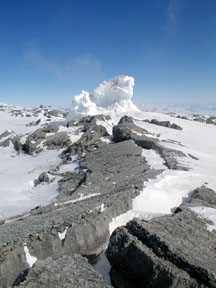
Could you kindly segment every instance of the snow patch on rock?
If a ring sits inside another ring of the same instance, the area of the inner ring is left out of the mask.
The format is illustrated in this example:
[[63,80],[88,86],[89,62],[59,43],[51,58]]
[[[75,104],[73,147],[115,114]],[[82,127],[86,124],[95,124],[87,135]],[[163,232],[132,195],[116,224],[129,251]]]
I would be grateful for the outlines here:
[[60,232],[58,232],[58,236],[61,241],[63,241],[65,239],[68,228],[68,225],[62,233]]
[[30,268],[36,263],[38,259],[37,258],[37,257],[32,256],[29,251],[28,247],[25,245],[24,248],[25,257],[28,264]]
[[206,224],[207,226],[207,230],[211,232],[214,230],[216,231],[216,209],[209,207],[200,206],[198,207],[192,207],[190,208],[191,210],[199,215],[204,218],[208,220],[212,221],[212,224]]

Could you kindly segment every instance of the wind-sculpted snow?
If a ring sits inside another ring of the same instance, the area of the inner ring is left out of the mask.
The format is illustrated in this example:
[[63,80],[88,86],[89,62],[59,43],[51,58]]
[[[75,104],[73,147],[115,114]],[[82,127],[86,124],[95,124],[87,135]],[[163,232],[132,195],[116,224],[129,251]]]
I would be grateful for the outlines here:
[[122,113],[130,111],[139,111],[139,109],[135,106],[131,100],[133,96],[134,77],[125,76],[119,76],[114,78],[109,81],[103,81],[94,91],[92,95],[85,91],[82,91],[81,94],[74,96],[71,109],[67,118],[67,122],[68,121],[85,116],[90,115],[105,114]]

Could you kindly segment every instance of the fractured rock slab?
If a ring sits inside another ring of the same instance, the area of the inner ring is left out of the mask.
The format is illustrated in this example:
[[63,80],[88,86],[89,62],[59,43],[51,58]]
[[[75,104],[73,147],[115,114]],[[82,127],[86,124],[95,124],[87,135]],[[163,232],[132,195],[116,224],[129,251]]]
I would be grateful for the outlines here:
[[107,252],[107,256],[112,266],[112,277],[117,287],[123,287],[124,279],[127,279],[127,287],[216,287],[216,231],[209,232],[206,225],[210,222],[194,213],[189,207],[197,204],[209,202],[209,205],[215,205],[215,194],[212,200],[213,190],[202,187],[193,192],[191,198],[188,203],[181,205],[181,209],[177,209],[175,214],[171,217],[163,217],[157,218],[147,221],[135,219],[127,224],[126,227],[122,227],[115,230],[111,237]]
[[62,288],[62,287],[69,288],[107,288],[111,287],[103,278],[103,277],[96,272],[88,262],[87,259],[79,255],[76,254],[72,256],[65,256],[61,257],[57,260],[54,260],[50,257],[44,260],[39,261],[33,266],[25,277],[25,280],[21,282],[17,281],[13,287],[37,288],[35,287],[45,288],[49,287]]

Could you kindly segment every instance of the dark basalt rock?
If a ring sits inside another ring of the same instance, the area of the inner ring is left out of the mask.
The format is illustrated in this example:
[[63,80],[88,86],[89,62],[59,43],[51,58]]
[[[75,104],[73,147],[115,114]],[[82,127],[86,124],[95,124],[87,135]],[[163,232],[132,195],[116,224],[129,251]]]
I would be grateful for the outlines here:
[[120,120],[118,124],[127,123],[133,123],[134,121],[132,117],[126,115],[124,116],[120,119]]
[[85,182],[86,178],[86,174],[83,170],[76,172],[67,172],[65,176],[60,180],[58,181],[60,193],[59,199],[60,198],[63,196],[68,195],[68,196],[72,195],[72,193],[76,191],[76,190],[81,184]]
[[40,124],[41,123],[41,119],[38,119],[38,120],[30,122],[31,123],[26,124],[27,127],[36,126]]
[[[186,155],[180,151],[166,148],[160,144],[158,140],[154,138],[146,136],[148,133],[147,131],[143,129],[138,127],[133,123],[128,123],[124,122],[121,124],[119,124],[113,127],[113,139],[115,142],[119,142],[127,140],[132,139],[136,144],[144,149],[152,149],[159,153],[164,160],[166,162],[164,163],[169,169],[182,170],[188,170],[184,167],[179,166],[175,158],[176,156],[180,156],[181,157]],[[140,133],[142,134],[144,135],[140,135]]]
[[184,208],[191,207],[202,206],[216,208],[216,195],[215,191],[204,186],[200,186],[202,187],[195,189],[187,199],[183,199],[183,202],[178,208],[174,209],[175,214],[176,213],[181,212]]
[[20,140],[20,137],[18,136],[14,136],[16,137],[11,138],[11,142],[13,143],[14,147],[14,149],[18,152],[20,152],[22,149],[22,144]]
[[0,135],[0,140],[3,138],[8,136],[14,133],[13,131],[6,130],[1,134]]
[[63,156],[64,157],[66,156],[67,159],[69,159],[74,155],[78,154],[81,155],[87,151],[89,152],[94,151],[100,147],[102,147],[107,144],[101,141],[100,138],[104,136],[108,136],[109,135],[107,131],[103,126],[99,125],[95,125],[95,126],[91,124],[91,125],[85,127],[85,129],[87,129],[80,139],[76,142],[71,145],[68,149],[64,151]]
[[155,119],[151,119],[153,120],[144,120],[144,121],[149,123],[152,124],[160,126],[174,129],[179,130],[183,130],[181,129],[183,128],[178,125],[174,123],[170,124],[172,123],[169,121],[159,121]]
[[65,115],[65,111],[59,110],[55,109],[57,110],[54,110],[48,111],[48,115],[56,117],[60,117],[65,116],[64,113]]
[[108,115],[97,115],[93,116],[86,116],[78,120],[72,120],[67,123],[68,128],[69,127],[74,126],[83,126],[87,128],[84,128],[84,132],[88,130],[87,126],[91,126],[91,125],[95,126],[97,120],[102,121],[107,121],[111,120],[111,117]]
[[5,140],[0,142],[0,146],[4,147],[8,147],[10,144],[10,138],[8,138]]
[[70,288],[107,288],[111,287],[103,278],[103,277],[96,272],[88,262],[86,258],[76,254],[71,257],[67,256],[60,257],[58,260],[54,260],[50,257],[42,261],[39,261],[33,266],[25,277],[23,281],[13,286],[14,287],[37,288],[35,287],[46,288],[52,287],[59,288],[63,288],[61,287]]
[[216,116],[210,116],[206,121],[207,124],[211,124],[216,125]]
[[55,125],[50,125],[46,127],[41,128],[43,129],[41,130],[46,133],[57,133],[59,129],[59,126]]
[[44,172],[40,174],[38,178],[38,181],[39,183],[46,182],[48,183],[50,180],[50,179],[47,173],[45,172]]
[[67,147],[71,145],[71,140],[67,133],[68,132],[59,132],[55,134],[50,136],[47,136],[44,145],[48,147],[48,149],[53,149]]
[[38,153],[43,149],[39,148],[38,149],[38,145],[45,139],[46,135],[46,134],[42,129],[38,129],[35,131],[27,137],[26,141],[22,148],[23,151],[28,154],[32,155],[34,152]]
[[[216,287],[216,262],[215,258],[216,248],[216,231],[209,232],[206,225],[209,221],[200,217],[189,208],[197,204],[203,204],[208,203],[215,206],[215,195],[213,190],[202,187],[197,189],[192,193],[191,198],[187,203],[181,205],[181,209],[177,209],[175,214],[171,217],[163,218],[156,218],[149,221],[144,221],[136,219],[130,222],[124,227],[119,228],[114,231],[111,237],[107,252],[107,256],[111,264],[112,268],[111,275],[116,287],[128,287],[128,288],[137,287]],[[124,286],[124,281],[128,283]]]
[[0,141],[0,146],[4,147],[8,147],[10,144],[11,142],[14,146],[14,149],[18,152],[20,152],[22,148],[22,145],[20,141],[20,137],[18,136],[14,136],[16,137],[9,137],[3,141],[1,143]]
[[202,123],[206,123],[206,119],[203,117],[197,117],[193,118],[193,122],[194,121]]

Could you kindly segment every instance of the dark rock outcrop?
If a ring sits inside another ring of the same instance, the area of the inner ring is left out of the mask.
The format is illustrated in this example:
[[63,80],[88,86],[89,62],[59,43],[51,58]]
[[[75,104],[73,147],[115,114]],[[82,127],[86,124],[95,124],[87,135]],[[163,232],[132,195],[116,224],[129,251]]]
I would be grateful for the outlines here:
[[216,125],[216,116],[210,116],[206,121],[207,124],[211,124]]
[[44,172],[40,174],[38,178],[38,183],[47,182],[47,184],[50,180],[50,179],[47,173],[45,172]]
[[56,117],[65,117],[66,115],[66,111],[60,110],[54,109],[56,110],[52,110],[48,111],[48,115]]
[[57,133],[59,129],[59,126],[55,125],[50,125],[46,127],[41,128],[43,129],[41,130],[46,133]]
[[37,288],[50,288],[48,287],[63,288],[61,287],[70,288],[107,288],[111,287],[103,278],[103,277],[96,272],[88,262],[86,258],[76,254],[72,256],[65,256],[61,257],[57,260],[54,260],[50,257],[42,261],[38,261],[30,270],[21,283],[18,278],[13,287]]
[[[25,257],[24,248],[24,243],[27,243],[30,254],[38,258],[38,260],[43,260],[49,257],[56,259],[64,255],[72,255],[76,253],[83,255],[87,255],[98,254],[104,249],[108,242],[109,238],[109,224],[113,218],[131,209],[132,205],[132,199],[138,194],[143,185],[143,181],[153,178],[161,172],[161,170],[151,170],[142,156],[142,148],[134,144],[135,143],[131,140],[113,144],[106,144],[97,149],[90,152],[85,150],[86,155],[80,163],[80,169],[87,174],[81,174],[87,179],[75,179],[71,176],[72,187],[60,183],[62,194],[58,201],[47,206],[37,207],[31,211],[29,217],[20,217],[0,226],[0,233],[2,236],[0,240],[0,282],[7,287],[13,283],[19,274],[28,268]],[[67,227],[66,239],[60,240],[58,233],[64,232]]]
[[167,287],[216,287],[216,262],[215,258],[216,248],[216,231],[209,232],[206,225],[209,221],[200,217],[192,211],[189,207],[207,203],[211,205],[215,205],[215,192],[202,186],[193,192],[190,199],[185,203],[181,205],[181,209],[176,209],[174,216],[163,218],[157,218],[147,221],[135,219],[123,227],[116,229],[112,234],[107,252],[107,255],[112,267],[111,276],[117,287]]
[[41,119],[38,119],[38,120],[30,122],[31,123],[26,124],[27,127],[36,126],[40,124],[41,123]]
[[145,149],[152,149],[159,153],[164,160],[164,164],[170,169],[181,170],[187,170],[185,167],[179,166],[175,158],[178,156],[183,157],[181,156],[186,156],[180,151],[179,151],[172,149],[166,148],[160,144],[158,140],[156,138],[152,138],[145,129],[143,129],[137,126],[133,123],[127,123],[123,121],[122,123],[117,125],[113,127],[113,139],[115,142],[119,142],[131,139],[139,146]]
[[59,186],[60,193],[59,198],[63,197],[66,195],[70,196],[81,184],[85,182],[86,178],[86,174],[82,169],[81,171],[75,172],[69,172],[65,173],[64,177],[58,182]]
[[88,152],[94,151],[98,149],[100,147],[102,147],[107,144],[101,141],[100,138],[104,136],[108,136],[109,135],[107,131],[103,126],[99,125],[89,125],[88,130],[85,126],[85,129],[87,129],[80,139],[76,142],[71,145],[68,149],[64,151],[63,156],[64,157],[66,156],[67,159],[69,159],[74,155],[78,154],[81,155],[87,151]]
[[38,153],[43,149],[38,147],[41,142],[45,139],[46,135],[46,134],[42,129],[38,129],[35,131],[27,137],[25,144],[23,146],[23,151],[28,154],[32,155],[34,152]]
[[71,140],[67,133],[68,132],[59,132],[55,134],[50,136],[47,136],[44,145],[48,147],[48,149],[53,149],[62,148],[70,146],[71,142]]
[[178,130],[183,130],[181,129],[183,128],[178,125],[174,123],[170,124],[172,123],[169,121],[159,121],[155,119],[151,119],[153,120],[144,120],[144,121],[149,123],[152,124],[168,128],[170,128]]
[[1,140],[6,137],[14,133],[14,132],[10,130],[6,130],[1,134],[0,135],[0,140]]
[[[27,214],[5,221],[0,227],[0,275],[0,282],[3,287],[11,286],[22,272],[24,276],[28,271],[29,267],[24,248],[28,248],[30,254],[40,260],[44,260],[49,264],[51,260],[44,259],[51,257],[55,261],[65,255],[72,256],[77,253],[83,255],[99,254],[107,246],[109,239],[109,223],[116,217],[132,208],[132,199],[139,194],[144,182],[159,175],[163,170],[154,170],[150,168],[142,154],[142,149],[153,149],[162,155],[169,168],[177,169],[179,168],[175,159],[178,151],[167,149],[160,145],[156,139],[146,136],[147,131],[136,126],[131,118],[127,117],[122,118],[119,125],[113,128],[114,136],[116,143],[108,144],[101,141],[101,137],[109,135],[106,129],[102,126],[97,124],[97,120],[102,121],[106,120],[103,115],[92,117],[86,117],[73,124],[82,127],[84,133],[80,139],[71,145],[67,132],[58,132],[50,137],[45,134],[56,131],[54,126],[44,127],[29,135],[24,146],[26,152],[30,154],[36,153],[45,146],[51,149],[67,148],[62,155],[63,162],[71,159],[74,154],[79,154],[79,168],[74,171],[61,173],[56,170],[54,174],[63,178],[59,181],[59,192],[61,193],[56,202],[45,206],[39,206],[33,209]],[[47,177],[43,173],[41,180],[46,181]]]
[[[4,140],[0,142],[0,146],[4,147],[8,147],[10,144],[11,143],[13,144],[14,148],[17,152],[20,152],[22,148],[22,144],[21,143],[20,138],[21,137],[17,136],[12,137],[14,136],[10,137],[9,137]],[[9,136],[10,135],[15,132],[12,132],[8,134],[7,131],[4,131],[7,133],[3,133],[2,135],[6,135],[8,136],[3,136],[2,139],[5,137]]]

